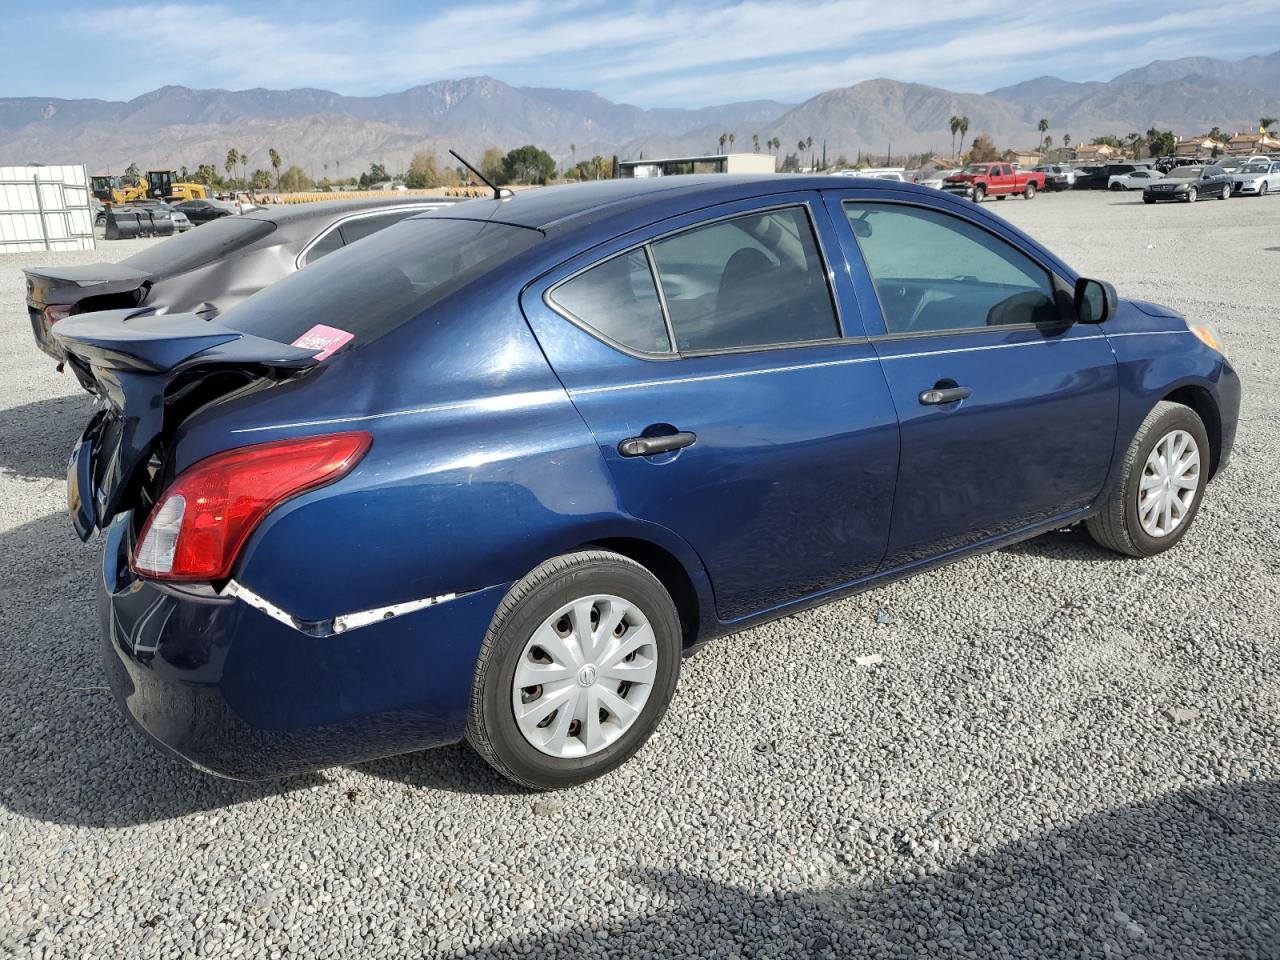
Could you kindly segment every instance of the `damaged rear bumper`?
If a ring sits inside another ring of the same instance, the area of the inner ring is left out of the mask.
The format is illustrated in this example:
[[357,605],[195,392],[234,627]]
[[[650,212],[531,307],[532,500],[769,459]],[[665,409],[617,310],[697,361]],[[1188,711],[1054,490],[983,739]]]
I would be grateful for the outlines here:
[[263,779],[417,750],[459,740],[465,732],[477,654],[488,624],[508,586],[500,585],[452,597],[385,608],[345,629],[316,632],[250,603],[257,595],[157,583],[136,577],[127,567],[131,517],[125,513],[107,531],[98,601],[105,664],[112,690],[128,717],[158,744],[207,772],[235,779]]

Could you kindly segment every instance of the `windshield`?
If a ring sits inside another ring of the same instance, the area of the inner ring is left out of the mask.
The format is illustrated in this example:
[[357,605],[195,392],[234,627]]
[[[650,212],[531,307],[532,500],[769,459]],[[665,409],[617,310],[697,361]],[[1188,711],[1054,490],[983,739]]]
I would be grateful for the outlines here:
[[984,164],[972,164],[965,167],[962,172],[972,174],[982,174],[988,172],[988,165]]
[[1262,163],[1251,163],[1244,166],[1241,171],[1245,173],[1267,173],[1270,165]]
[[424,217],[407,219],[327,255],[321,260],[250,297],[220,318],[226,326],[283,343],[293,343],[319,326],[327,327],[344,342],[367,343],[387,333],[533,245],[542,235],[537,230],[500,223]]
[[1177,168],[1169,173],[1166,178],[1173,179],[1199,179],[1201,172],[1204,168],[1196,166],[1186,166]]
[[198,229],[171,238],[148,248],[122,261],[126,265],[161,277],[178,275],[196,269],[239,250],[271,234],[275,229],[275,223],[251,218],[231,217],[211,221]]

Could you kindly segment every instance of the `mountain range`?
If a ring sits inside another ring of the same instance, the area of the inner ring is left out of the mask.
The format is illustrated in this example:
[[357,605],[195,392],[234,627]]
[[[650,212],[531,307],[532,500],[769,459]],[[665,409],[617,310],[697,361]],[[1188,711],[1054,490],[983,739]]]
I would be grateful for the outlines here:
[[121,170],[132,161],[146,168],[192,167],[205,161],[220,166],[231,146],[248,155],[250,168],[266,166],[269,147],[316,175],[351,176],[377,161],[393,171],[405,169],[415,151],[455,149],[475,157],[491,146],[507,149],[527,143],[540,144],[562,163],[599,154],[624,158],[690,155],[718,151],[721,133],[734,133],[733,151],[752,151],[752,134],[758,134],[762,145],[777,136],[785,153],[809,136],[830,155],[950,149],[949,117],[961,114],[970,118],[968,139],[986,132],[1001,146],[1028,147],[1039,142],[1038,119],[1045,118],[1057,143],[1068,132],[1076,143],[1101,135],[1144,131],[1153,126],[1188,136],[1216,126],[1225,131],[1255,129],[1260,115],[1280,115],[1280,53],[1234,61],[1203,57],[1153,62],[1106,81],[1075,82],[1045,76],[979,94],[958,93],[922,84],[880,78],[823,92],[798,105],[760,99],[692,109],[643,109],[582,91],[513,86],[491,77],[445,80],[379,96],[353,97],[317,89],[226,91],[167,86],[125,102],[92,99],[0,98],[0,163],[86,163],[98,170]]

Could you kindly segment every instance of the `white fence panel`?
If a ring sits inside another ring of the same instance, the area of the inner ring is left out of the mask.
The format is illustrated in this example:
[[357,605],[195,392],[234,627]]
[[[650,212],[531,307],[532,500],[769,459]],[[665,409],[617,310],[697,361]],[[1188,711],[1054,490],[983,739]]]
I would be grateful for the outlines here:
[[0,252],[17,252],[51,250],[94,250],[93,217],[88,180],[84,165],[27,166],[0,166]]

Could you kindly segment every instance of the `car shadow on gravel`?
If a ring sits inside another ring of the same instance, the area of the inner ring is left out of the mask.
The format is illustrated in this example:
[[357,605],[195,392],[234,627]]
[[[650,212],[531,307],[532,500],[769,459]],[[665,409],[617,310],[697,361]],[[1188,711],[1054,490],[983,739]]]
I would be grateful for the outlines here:
[[0,419],[0,473],[10,473],[18,477],[60,479],[65,477],[69,454],[95,409],[92,398],[86,393],[79,395],[46,399],[6,409]]
[[530,794],[529,790],[519,786],[501,776],[466,743],[463,742],[353,765],[352,769],[363,774],[412,787],[481,795],[501,795]]
[[[1023,960],[1063,960],[1088,957],[1275,958],[1280,949],[1280,782],[1259,781],[1181,791],[1129,807],[1112,809],[1037,837],[1020,840],[931,869],[919,850],[945,833],[857,830],[830,852],[840,857],[828,883],[817,889],[764,893],[685,872],[654,870],[621,871],[616,878],[646,891],[635,899],[661,905],[647,915],[608,926],[588,923],[533,938],[516,938],[465,954],[478,960],[514,957],[653,957],[682,956],[820,958],[887,957],[1008,957]],[[890,858],[903,880],[887,884],[859,883],[857,863]]]
[[1018,557],[1041,558],[1076,563],[1097,563],[1112,564],[1133,563],[1135,559],[1106,549],[1094,542],[1081,524],[1066,530],[1055,531],[1001,548],[999,552]]
[[99,653],[99,632],[93,595],[100,551],[80,543],[61,512],[0,534],[0,646],[5,690],[0,698],[0,808],[17,816],[87,827],[122,827],[170,819],[306,789],[327,782],[321,774],[270,782],[240,783],[212,778],[161,752],[128,724],[107,688]]

